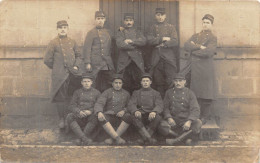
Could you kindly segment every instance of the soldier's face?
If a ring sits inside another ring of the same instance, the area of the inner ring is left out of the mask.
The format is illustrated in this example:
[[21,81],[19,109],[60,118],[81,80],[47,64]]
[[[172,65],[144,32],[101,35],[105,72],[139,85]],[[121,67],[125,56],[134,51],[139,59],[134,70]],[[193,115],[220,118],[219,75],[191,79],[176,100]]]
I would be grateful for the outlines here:
[[82,86],[86,89],[90,89],[93,83],[93,81],[92,80],[87,78],[83,78],[81,82]]
[[124,20],[124,22],[125,26],[129,28],[133,27],[134,23],[134,20],[130,18],[128,18]]
[[113,88],[116,90],[121,90],[122,89],[123,81],[120,79],[115,79],[112,84]]
[[151,86],[152,82],[150,79],[151,78],[142,78],[141,83],[142,87],[145,88],[149,88]]
[[155,16],[156,21],[160,23],[164,22],[166,18],[166,14],[158,13],[156,13]]
[[58,34],[62,36],[66,36],[68,32],[68,26],[62,26],[57,28]]
[[175,87],[181,89],[179,88],[184,88],[186,83],[186,80],[184,79],[175,79],[174,81]]
[[96,17],[95,22],[96,22],[96,26],[101,27],[103,27],[106,20],[106,18],[104,17]]
[[207,19],[203,19],[202,22],[203,31],[204,30],[211,30],[212,26],[212,25],[211,21]]

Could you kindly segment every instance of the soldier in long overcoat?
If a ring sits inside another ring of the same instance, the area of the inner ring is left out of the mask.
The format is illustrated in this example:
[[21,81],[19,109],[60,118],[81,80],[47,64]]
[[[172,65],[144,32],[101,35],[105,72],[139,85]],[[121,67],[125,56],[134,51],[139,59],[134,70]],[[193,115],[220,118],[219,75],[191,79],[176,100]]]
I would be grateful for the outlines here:
[[82,60],[81,56],[80,51],[75,41],[67,36],[68,30],[68,24],[65,20],[57,21],[57,26],[58,36],[49,43],[44,57],[44,63],[52,70],[52,74],[51,79],[52,77],[51,96],[51,102],[57,103],[56,104],[60,120],[59,125],[60,129],[65,127],[64,118],[67,107],[68,102],[72,96],[73,92],[80,87],[80,77],[76,77],[81,75],[83,71],[82,66]]
[[146,39],[140,30],[138,30],[133,26],[134,24],[134,13],[125,13],[124,16],[124,27],[116,33],[116,44],[120,51],[119,50],[119,55],[117,67],[117,73],[123,73],[124,79],[124,84],[123,86],[131,95],[134,90],[138,90],[141,86],[140,84],[141,76],[144,72],[144,63],[142,55],[140,48],[146,44]]
[[217,37],[212,34],[211,30],[214,18],[211,14],[206,14],[202,19],[203,30],[199,33],[194,34],[184,45],[184,49],[189,52],[190,52],[191,56],[191,79],[190,88],[195,94],[198,99],[201,109],[201,119],[204,124],[209,119],[209,115],[210,109],[212,105],[212,100],[214,100],[216,95],[216,83],[214,65],[214,60],[213,58],[216,53],[217,41]]
[[109,30],[103,27],[106,20],[106,17],[103,11],[96,11],[95,16],[95,18],[96,26],[87,33],[84,43],[83,49],[83,53],[84,61],[86,68],[87,71],[92,71],[93,75],[95,75],[95,87],[101,92],[102,92],[107,89],[111,86],[112,78],[114,71],[114,67],[113,62],[111,56],[111,45],[112,35],[111,35]]
[[152,54],[152,67],[150,71],[151,74],[153,74],[153,83],[156,90],[159,91],[163,98],[165,92],[170,86],[177,71],[176,60],[176,55],[174,51],[174,46],[175,48],[178,44],[178,38],[176,30],[174,26],[166,22],[166,17],[165,8],[156,8],[156,11],[155,18],[157,22],[153,25],[151,27],[147,35],[147,41],[149,45],[153,47]]

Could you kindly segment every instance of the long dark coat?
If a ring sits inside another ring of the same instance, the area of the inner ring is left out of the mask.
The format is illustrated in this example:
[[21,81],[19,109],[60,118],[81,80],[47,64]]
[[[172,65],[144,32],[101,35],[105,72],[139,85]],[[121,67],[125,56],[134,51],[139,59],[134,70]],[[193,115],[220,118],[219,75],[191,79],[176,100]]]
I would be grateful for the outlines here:
[[[202,32],[195,34],[185,43],[184,48],[185,50],[190,52],[191,54],[191,84],[190,88],[195,94],[197,98],[210,99],[214,99],[216,95],[216,84],[215,73],[213,56],[216,54],[217,40],[216,36],[213,35],[211,31],[202,31]],[[206,46],[206,49],[200,49],[200,45]],[[192,44],[191,42],[192,41],[196,44]]]
[[[44,62],[51,70],[52,68],[52,73],[51,77],[52,79],[51,96],[51,100],[52,102],[56,94],[69,75],[69,73],[71,73],[75,75],[81,75],[83,71],[82,67],[83,67],[82,63],[83,63],[81,56],[80,51],[75,41],[68,37],[61,37],[57,36],[56,38],[51,41],[50,42],[47,48],[44,58]],[[74,70],[73,67],[76,66],[79,68],[79,71]]]
[[[142,32],[134,28],[127,28],[125,29],[117,32],[116,37],[116,42],[117,46],[119,49],[120,50],[119,55],[117,67],[117,71],[118,73],[120,72],[128,66],[131,62],[131,60],[133,60],[141,71],[144,72],[144,62],[142,56],[141,50],[138,48],[145,45],[146,43],[146,39],[142,33]],[[130,39],[134,42],[131,44],[127,44],[123,41],[126,39]]]

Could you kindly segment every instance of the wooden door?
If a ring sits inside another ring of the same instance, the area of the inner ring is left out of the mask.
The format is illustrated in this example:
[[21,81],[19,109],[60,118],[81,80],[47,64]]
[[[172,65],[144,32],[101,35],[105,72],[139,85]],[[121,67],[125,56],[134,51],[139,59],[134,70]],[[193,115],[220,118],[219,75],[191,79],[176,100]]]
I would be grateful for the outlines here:
[[[130,12],[134,12],[135,26],[139,29],[145,34],[148,29],[155,21],[154,16],[155,18],[155,9],[158,7],[164,7],[166,10],[166,14],[167,16],[166,21],[170,23],[171,24],[175,25],[177,31],[179,31],[178,18],[178,1],[170,0],[100,0],[100,10],[103,10],[107,16],[106,28],[107,26],[111,31],[114,35],[119,28],[119,27],[123,25],[123,19],[124,13]],[[150,62],[150,48],[147,46],[143,48],[143,50],[144,58],[146,67],[149,68]],[[113,59],[116,63],[118,56],[118,51],[115,47],[113,52],[112,55]],[[114,43],[113,46],[114,46],[116,45]]]

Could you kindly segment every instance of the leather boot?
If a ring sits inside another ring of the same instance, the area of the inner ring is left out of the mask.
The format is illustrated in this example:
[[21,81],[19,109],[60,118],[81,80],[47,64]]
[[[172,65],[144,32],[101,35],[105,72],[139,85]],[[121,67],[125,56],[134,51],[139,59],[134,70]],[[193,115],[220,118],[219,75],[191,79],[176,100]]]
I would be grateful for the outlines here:
[[169,136],[178,137],[179,135],[175,132],[173,130],[169,129],[169,133],[168,134]]
[[174,139],[166,139],[166,144],[171,145],[173,145],[177,143],[181,142],[190,135],[192,134],[192,130],[188,130],[190,131],[185,132],[181,135],[178,137]]
[[147,131],[145,127],[142,127],[142,128],[138,130],[138,131],[145,142],[146,141],[147,141],[152,144],[154,144],[158,141],[156,139],[152,138],[148,131]]
[[96,126],[96,124],[94,124],[90,122],[88,123],[87,124],[84,129],[84,132],[86,136],[90,136],[90,135]]
[[65,109],[65,104],[62,102],[58,102],[60,103],[56,103],[56,106],[59,117],[59,124],[58,125],[60,129],[66,128],[65,127],[64,114],[66,107]]
[[110,123],[111,122],[107,122],[107,123],[103,125],[104,130],[115,140],[116,140],[116,143],[119,144],[125,144],[125,140],[123,139],[119,136],[118,135],[116,131],[114,129]]
[[87,138],[76,121],[73,121],[70,125],[71,130],[76,134],[76,136],[80,138],[82,142],[83,145],[87,145],[90,141],[91,143],[91,139]]

